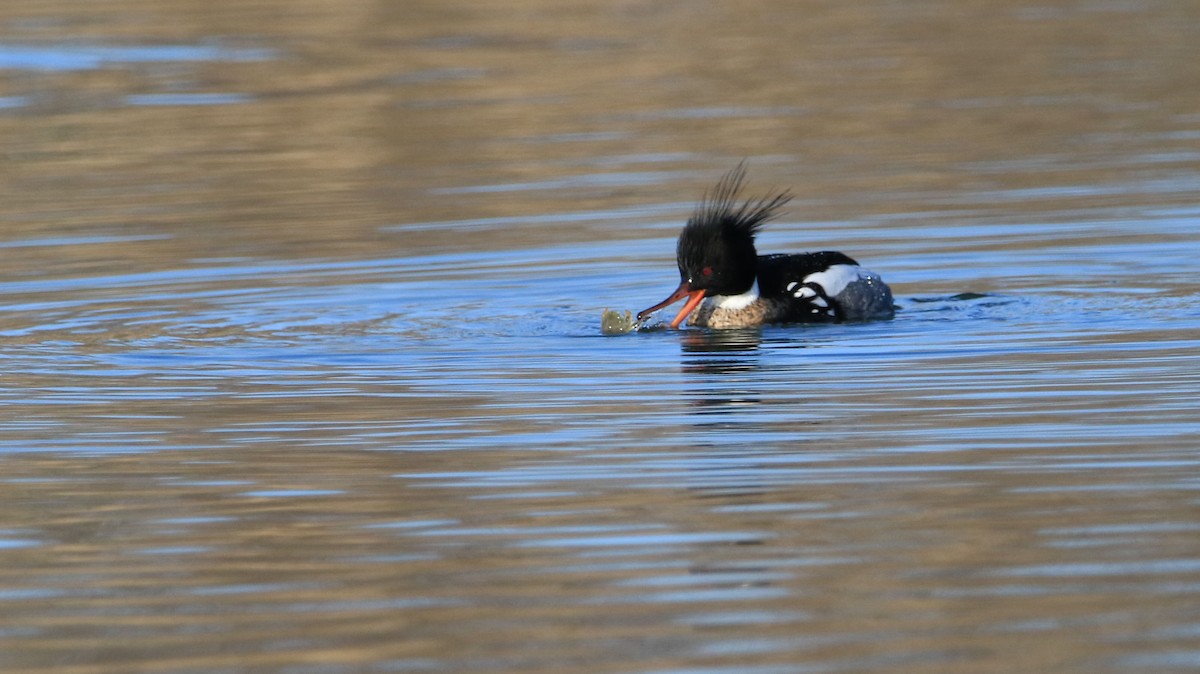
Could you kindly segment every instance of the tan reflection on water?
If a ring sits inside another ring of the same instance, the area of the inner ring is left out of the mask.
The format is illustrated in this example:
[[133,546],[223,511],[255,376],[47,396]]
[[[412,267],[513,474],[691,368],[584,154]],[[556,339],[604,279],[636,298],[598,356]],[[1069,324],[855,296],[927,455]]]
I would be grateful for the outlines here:
[[[487,3],[115,3],[88,9],[7,3],[0,11],[10,43],[222,44],[270,49],[278,56],[263,61],[136,65],[70,72],[10,72],[0,95],[30,97],[30,104],[0,116],[6,170],[0,211],[13,238],[52,233],[172,234],[170,239],[22,256],[23,270],[86,273],[116,265],[153,270],[177,260],[244,255],[350,257],[373,253],[381,248],[463,248],[463,237],[434,232],[382,235],[380,225],[604,207],[664,198],[688,201],[737,158],[756,157],[758,181],[793,188],[803,216],[819,220],[925,208],[928,195],[1005,188],[1120,182],[1167,167],[1113,165],[1105,159],[1134,139],[1147,152],[1179,150],[1170,133],[1194,129],[1199,66],[1189,55],[1200,10],[1185,1],[1146,7],[1108,3],[745,3],[696,7],[686,2],[507,3],[502,10]],[[439,188],[536,182],[610,171],[613,161],[624,171],[666,171],[665,180],[568,190],[438,194]],[[207,106],[129,106],[124,96],[176,91],[249,95],[251,103]],[[468,248],[527,244],[519,227],[472,236]],[[585,240],[596,232],[562,227],[557,240]],[[633,157],[657,155],[669,160],[639,165]],[[979,162],[997,165],[997,170],[971,170]]]

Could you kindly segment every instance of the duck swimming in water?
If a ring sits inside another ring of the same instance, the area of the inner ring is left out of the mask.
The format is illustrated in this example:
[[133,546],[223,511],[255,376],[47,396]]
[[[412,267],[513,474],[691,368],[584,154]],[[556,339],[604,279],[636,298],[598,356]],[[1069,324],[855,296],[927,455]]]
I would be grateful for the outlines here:
[[713,328],[740,328],[772,323],[806,323],[892,319],[895,310],[891,291],[879,275],[860,266],[856,261],[841,252],[826,251],[809,253],[758,255],[754,236],[791,198],[786,192],[738,203],[745,175],[742,164],[725,175],[703,200],[684,226],[677,243],[677,263],[681,279],[678,288],[665,300],[637,314],[639,324],[656,311],[685,298],[686,303],[669,325],[675,329],[690,316],[689,325]]

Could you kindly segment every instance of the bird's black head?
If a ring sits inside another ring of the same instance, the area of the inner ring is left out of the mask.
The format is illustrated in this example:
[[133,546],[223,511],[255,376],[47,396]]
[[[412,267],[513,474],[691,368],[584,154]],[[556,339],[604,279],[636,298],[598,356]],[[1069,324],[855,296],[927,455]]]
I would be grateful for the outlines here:
[[754,242],[755,235],[762,226],[777,215],[777,210],[791,198],[786,192],[738,203],[739,194],[745,175],[744,166],[740,164],[726,175],[704,199],[689,219],[679,237],[677,245],[677,262],[681,278],[678,288],[663,301],[638,313],[638,320],[642,321],[654,312],[686,297],[687,302],[669,325],[677,328],[705,298],[718,295],[738,295],[753,289],[757,274],[757,254]]
[[738,199],[745,175],[744,167],[740,165],[723,177],[697,208],[680,234],[677,245],[677,261],[682,281],[692,290],[705,290],[705,296],[742,294],[752,289],[757,273],[757,255],[754,240],[757,233],[765,223],[777,216],[777,210],[791,198],[786,192],[738,203]]

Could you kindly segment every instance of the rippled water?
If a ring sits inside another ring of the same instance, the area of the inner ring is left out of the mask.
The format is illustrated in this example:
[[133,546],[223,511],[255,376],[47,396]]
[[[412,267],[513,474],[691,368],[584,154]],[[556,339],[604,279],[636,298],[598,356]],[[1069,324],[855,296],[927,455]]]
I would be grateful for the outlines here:
[[[0,484],[0,669],[26,672],[629,672],[680,673],[1192,671],[1200,667],[1200,308],[1194,272],[1200,247],[1200,69],[1194,55],[1200,16],[1192,3],[678,3],[200,3],[180,1],[85,7],[14,5],[0,8],[0,191]],[[885,275],[903,308],[891,322],[720,332],[660,330],[606,338],[599,331],[601,309],[643,309],[675,287],[674,238],[703,189],[744,158],[752,189],[791,188],[793,204],[759,239],[763,253],[838,248]]]

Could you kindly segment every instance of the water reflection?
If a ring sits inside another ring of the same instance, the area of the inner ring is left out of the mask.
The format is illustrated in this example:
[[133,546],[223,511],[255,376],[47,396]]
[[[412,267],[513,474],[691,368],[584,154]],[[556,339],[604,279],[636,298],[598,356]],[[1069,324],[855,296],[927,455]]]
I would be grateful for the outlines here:
[[[747,408],[753,408],[762,402],[760,371],[762,334],[761,328],[737,330],[686,330],[679,334],[681,357],[680,370],[684,375],[684,389],[680,394],[690,406],[692,413],[698,415],[697,428],[720,428],[726,431],[736,428],[743,432],[749,432],[756,427],[752,411],[745,417],[739,415]],[[701,451],[714,448],[707,443],[701,446]],[[730,418],[734,414],[738,414],[737,422]]]
[[759,363],[759,350],[762,340],[761,329],[755,328],[732,330],[686,330],[681,332],[680,338],[682,369],[684,373],[695,375],[728,375],[751,373],[758,369]]
[[251,62],[268,60],[277,57],[275,50],[260,48],[242,48],[222,46],[217,44],[136,45],[64,44],[41,46],[0,43],[0,70],[11,69],[58,72],[98,69],[104,67],[125,67],[140,64],[210,62]]

